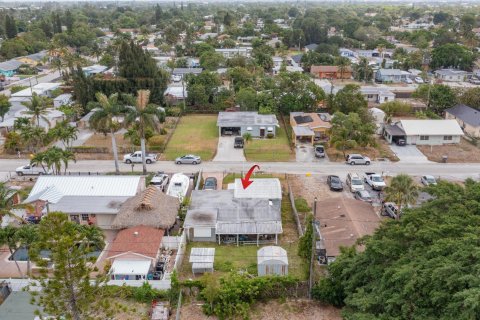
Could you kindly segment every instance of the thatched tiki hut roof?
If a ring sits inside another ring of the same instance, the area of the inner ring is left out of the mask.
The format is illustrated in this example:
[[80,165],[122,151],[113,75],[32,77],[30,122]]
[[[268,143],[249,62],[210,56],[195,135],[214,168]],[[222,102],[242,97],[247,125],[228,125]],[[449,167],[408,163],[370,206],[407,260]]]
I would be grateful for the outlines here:
[[169,229],[175,222],[179,207],[179,202],[178,198],[167,195],[162,192],[154,186],[150,186],[140,194],[127,200],[121,207],[112,224],[113,229],[123,229],[141,225],[164,229]]

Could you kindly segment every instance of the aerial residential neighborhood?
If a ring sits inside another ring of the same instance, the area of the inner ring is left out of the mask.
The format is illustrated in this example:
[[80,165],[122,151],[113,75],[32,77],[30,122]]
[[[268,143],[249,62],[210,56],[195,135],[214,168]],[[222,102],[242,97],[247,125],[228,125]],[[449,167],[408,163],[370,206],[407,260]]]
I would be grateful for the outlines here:
[[72,319],[76,320],[259,319],[337,320],[344,319],[479,319],[480,208],[480,8],[478,1],[290,1],[73,1],[56,1],[4,2],[0,5],[0,320]]

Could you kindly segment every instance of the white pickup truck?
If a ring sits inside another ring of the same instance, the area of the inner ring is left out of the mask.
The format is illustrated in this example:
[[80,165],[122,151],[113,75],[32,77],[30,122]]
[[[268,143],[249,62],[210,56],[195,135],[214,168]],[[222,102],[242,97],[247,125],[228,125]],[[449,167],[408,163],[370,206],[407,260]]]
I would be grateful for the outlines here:
[[382,176],[382,175],[376,173],[366,172],[365,175],[364,181],[369,185],[370,185],[373,190],[379,191],[383,190],[386,186],[386,184]]
[[[135,151],[134,153],[126,154],[123,159],[125,163],[129,164],[134,163],[142,163],[142,152],[140,151]],[[158,154],[146,153],[145,156],[145,160],[146,164],[150,164],[156,162],[157,160]]]
[[29,175],[40,175],[48,174],[52,173],[49,171],[45,171],[44,168],[36,166],[37,165],[33,164],[31,165],[27,165],[16,168],[16,173],[18,176]]

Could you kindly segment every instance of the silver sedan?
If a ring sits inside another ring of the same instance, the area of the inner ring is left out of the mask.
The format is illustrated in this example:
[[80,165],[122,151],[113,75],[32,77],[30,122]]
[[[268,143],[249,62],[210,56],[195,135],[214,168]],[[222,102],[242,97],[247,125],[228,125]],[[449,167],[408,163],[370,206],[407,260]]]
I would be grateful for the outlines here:
[[197,164],[201,163],[201,159],[199,156],[193,155],[186,155],[176,158],[175,163],[178,164]]

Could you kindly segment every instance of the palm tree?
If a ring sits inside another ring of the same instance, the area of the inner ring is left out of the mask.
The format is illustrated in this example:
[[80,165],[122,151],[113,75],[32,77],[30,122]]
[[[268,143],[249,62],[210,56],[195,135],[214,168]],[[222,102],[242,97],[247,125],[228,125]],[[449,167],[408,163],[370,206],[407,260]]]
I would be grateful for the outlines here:
[[118,101],[118,94],[113,94],[108,97],[104,94],[99,92],[96,94],[97,102],[98,107],[94,112],[90,119],[90,125],[97,130],[101,129],[109,131],[111,136],[112,150],[113,150],[115,165],[115,170],[116,174],[120,174],[119,167],[118,153],[115,136],[115,132],[119,127],[118,123],[115,119],[116,117],[121,115],[123,111],[123,107],[121,105]]
[[103,249],[105,242],[105,236],[103,232],[97,226],[91,225],[83,225],[77,224],[76,226],[79,230],[79,234],[83,234],[84,240],[80,245],[85,245],[87,253],[94,249]]
[[51,106],[52,102],[50,98],[37,95],[36,93],[33,93],[30,101],[22,102],[22,104],[28,109],[25,113],[32,116],[32,123],[36,123],[37,128],[40,126],[40,119],[44,120],[48,124],[50,123],[47,117],[48,111],[47,109]]
[[365,57],[361,57],[359,62],[356,66],[356,79],[359,80],[363,80],[366,84],[370,79],[372,75],[373,71],[369,64],[369,62]]
[[66,120],[61,122],[52,130],[51,131],[55,137],[59,139],[63,144],[65,148],[66,148],[70,147],[72,142],[77,139],[77,135],[78,131],[77,127],[71,126]]
[[156,131],[156,120],[163,122],[165,117],[163,109],[155,105],[149,104],[150,90],[138,90],[136,98],[128,94],[125,99],[131,104],[127,106],[126,124],[129,125],[137,122],[140,134],[142,158],[143,174],[146,175],[147,173],[145,158],[145,133],[148,128]]
[[34,155],[31,162],[37,165],[41,165],[44,169],[46,166],[49,170],[52,169],[54,174],[58,175],[61,174],[62,168],[63,163],[65,174],[68,167],[69,161],[73,160],[75,162],[76,160],[73,152],[59,148],[59,147],[54,146],[43,152],[38,153]]
[[350,66],[351,63],[349,59],[345,57],[340,57],[337,62],[337,67],[340,74],[341,80],[343,83],[344,79],[344,75]]
[[[399,174],[392,179],[390,186],[385,189],[386,195],[386,201],[390,201],[395,203],[398,207],[400,213],[405,205],[412,205],[416,203],[418,197],[419,189],[410,176],[405,174]],[[400,214],[397,215],[397,221],[399,218]]]
[[244,138],[246,144],[252,140],[252,136],[251,133],[247,132],[248,133],[243,134],[243,138]]

